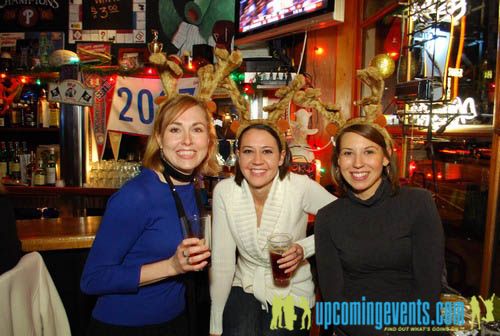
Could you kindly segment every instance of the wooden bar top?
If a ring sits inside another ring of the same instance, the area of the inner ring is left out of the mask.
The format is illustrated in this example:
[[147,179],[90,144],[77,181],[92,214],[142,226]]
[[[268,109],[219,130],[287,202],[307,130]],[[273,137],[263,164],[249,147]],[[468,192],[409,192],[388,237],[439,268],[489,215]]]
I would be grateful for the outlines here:
[[92,246],[97,230],[101,222],[101,217],[96,216],[94,217],[72,217],[49,219],[17,220],[17,230],[19,238],[22,244],[22,250],[26,252],[89,248]]

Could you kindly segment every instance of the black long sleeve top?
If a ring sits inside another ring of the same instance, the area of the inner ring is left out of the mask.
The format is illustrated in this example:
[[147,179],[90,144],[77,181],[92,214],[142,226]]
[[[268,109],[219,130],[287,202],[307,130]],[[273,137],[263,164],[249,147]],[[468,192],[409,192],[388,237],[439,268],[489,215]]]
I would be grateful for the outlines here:
[[[423,189],[402,187],[396,195],[392,195],[391,183],[385,178],[374,195],[365,201],[350,193],[320,210],[316,218],[315,229],[316,257],[320,289],[324,301],[360,301],[363,296],[369,301],[412,301],[417,300],[434,302],[438,300],[441,287],[441,278],[444,262],[444,235],[439,215],[430,193]],[[365,331],[359,330],[351,335],[362,335]],[[376,335],[372,328],[366,335]]]
[[5,195],[0,195],[0,219],[1,217],[0,226],[0,275],[14,267],[22,256],[21,245],[17,235],[16,222],[13,209],[11,203]]

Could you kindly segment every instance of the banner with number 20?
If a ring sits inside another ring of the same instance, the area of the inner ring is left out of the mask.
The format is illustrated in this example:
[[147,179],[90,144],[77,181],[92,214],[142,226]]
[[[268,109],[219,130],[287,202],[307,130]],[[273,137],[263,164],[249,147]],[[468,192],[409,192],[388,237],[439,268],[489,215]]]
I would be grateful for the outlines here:
[[[153,101],[156,97],[164,94],[161,82],[157,77],[153,79],[149,78],[127,77],[119,76],[116,83],[108,124],[107,131],[115,131],[123,133],[142,135],[147,135],[151,134],[155,115],[158,107]],[[178,89],[180,93],[194,94],[198,85],[198,77],[183,78],[178,81]]]

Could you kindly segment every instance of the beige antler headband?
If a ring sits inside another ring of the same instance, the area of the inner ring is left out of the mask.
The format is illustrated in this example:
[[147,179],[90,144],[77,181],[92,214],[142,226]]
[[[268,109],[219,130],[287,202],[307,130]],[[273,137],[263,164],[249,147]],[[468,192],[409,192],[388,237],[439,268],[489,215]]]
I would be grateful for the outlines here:
[[[238,50],[230,53],[226,49],[215,48],[216,65],[209,64],[198,69],[199,85],[197,97],[206,103],[211,112],[215,112],[215,104],[210,99],[218,86],[227,90],[234,105],[240,116],[240,121],[234,120],[231,128],[238,137],[244,129],[250,125],[259,123],[266,124],[273,128],[280,137],[283,147],[286,143],[284,133],[289,127],[288,121],[283,118],[291,103],[304,108],[314,109],[327,120],[326,131],[332,136],[338,133],[339,128],[343,128],[356,123],[370,124],[377,128],[384,136],[387,142],[391,144],[390,137],[385,128],[385,119],[381,111],[381,92],[383,88],[383,77],[374,65],[357,71],[357,76],[371,88],[371,96],[364,98],[358,102],[364,109],[367,116],[346,121],[342,114],[338,105],[325,103],[320,99],[321,93],[319,89],[309,88],[303,89],[306,83],[304,76],[299,74],[288,85],[277,90],[275,94],[279,101],[263,108],[268,114],[268,119],[250,119],[250,113],[249,102],[242,96],[236,84],[230,76],[231,72],[238,68],[242,62],[242,55]],[[177,80],[183,76],[180,59],[174,55],[168,56],[160,52],[150,55],[150,61],[157,66],[166,96],[157,98],[156,102],[160,103],[172,99],[177,93]]]
[[370,95],[362,98],[361,100],[355,102],[355,104],[362,107],[365,115],[362,117],[351,119],[344,123],[341,127],[338,134],[346,128],[355,124],[361,124],[370,125],[376,129],[385,138],[386,147],[391,148],[393,147],[393,142],[391,137],[385,127],[386,125],[386,120],[382,112],[382,106],[381,102],[384,89],[384,79],[392,75],[395,66],[392,63],[392,70],[384,69],[380,69],[380,60],[390,61],[390,58],[386,55],[381,54],[374,57],[367,68],[357,70],[356,75],[359,79],[369,87],[370,91]]
[[[229,75],[241,65],[242,57],[240,51],[234,51],[230,54],[226,49],[215,48],[215,56],[217,61],[215,65],[209,64],[202,67],[198,70],[199,85],[196,97],[205,102],[210,111],[214,112],[215,106],[211,98],[217,87],[222,86],[228,89],[237,87]],[[171,99],[178,94],[177,89],[177,81],[183,74],[180,58],[175,55],[167,56],[165,53],[158,52],[151,54],[149,61],[156,66],[160,74],[160,78],[165,92],[165,96],[157,98],[156,103],[160,104]],[[248,108],[248,103],[243,99],[233,99],[233,95],[231,95],[234,104],[240,109]]]

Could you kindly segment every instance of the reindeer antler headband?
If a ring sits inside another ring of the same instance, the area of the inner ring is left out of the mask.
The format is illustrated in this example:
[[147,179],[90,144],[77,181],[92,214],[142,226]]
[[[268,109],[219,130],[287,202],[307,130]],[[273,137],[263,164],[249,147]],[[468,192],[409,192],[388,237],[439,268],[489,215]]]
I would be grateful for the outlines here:
[[[244,129],[253,124],[265,124],[273,128],[279,136],[284,149],[286,142],[284,134],[289,127],[289,123],[283,117],[290,104],[293,103],[299,107],[310,108],[314,109],[326,119],[329,123],[326,130],[333,135],[334,135],[339,126],[345,122],[343,115],[340,112],[340,108],[338,105],[325,103],[320,100],[321,91],[318,89],[309,88],[303,89],[306,83],[304,75],[297,75],[288,86],[282,87],[276,91],[275,96],[279,98],[278,102],[265,107],[262,109],[268,113],[268,119],[251,119],[249,109],[240,110],[241,122],[236,121],[230,126],[238,137]],[[232,91],[234,94],[239,96],[239,91]]]
[[[279,101],[262,109],[268,113],[268,119],[250,119],[250,113],[249,102],[242,96],[236,84],[229,75],[242,64],[242,55],[238,50],[230,53],[226,49],[215,48],[216,65],[208,64],[198,70],[199,86],[196,96],[206,103],[211,112],[215,112],[215,104],[210,100],[216,88],[221,87],[227,90],[236,109],[239,113],[241,122],[234,121],[231,127],[238,137],[244,129],[250,125],[259,123],[266,124],[273,128],[280,137],[283,147],[286,142],[283,134],[289,127],[288,121],[283,118],[291,102],[300,107],[315,109],[328,123],[326,130],[332,137],[336,134],[339,128],[353,123],[354,121],[347,123],[342,114],[338,105],[325,103],[320,100],[321,93],[319,89],[309,88],[304,88],[306,81],[303,75],[297,75],[288,85],[277,90],[275,94]],[[163,52],[155,52],[150,57],[150,61],[157,66],[160,73],[160,77],[165,90],[165,96],[157,98],[156,102],[160,104],[164,101],[172,99],[177,93],[177,81],[183,74],[181,66],[181,60],[175,55],[166,56]],[[377,72],[376,68],[372,67],[368,69],[359,70],[357,75],[372,88],[372,96],[359,102],[367,112],[367,117],[363,119],[357,119],[358,122],[371,123],[380,116],[380,92],[383,87],[383,79]]]
[[[196,95],[198,99],[204,101],[211,112],[215,112],[215,105],[211,99],[215,89],[219,86],[238,88],[230,77],[230,73],[241,65],[242,61],[242,57],[240,51],[234,51],[230,54],[226,49],[215,48],[215,56],[217,60],[216,65],[209,64],[202,67],[198,70],[199,85],[198,90]],[[181,61],[179,57],[175,55],[167,55],[160,52],[156,52],[151,55],[149,59],[153,64],[157,66],[165,93],[165,95],[155,101],[160,104],[173,98],[177,94],[177,80],[182,77],[183,73],[181,66]],[[239,109],[248,108],[248,104],[241,96],[241,99],[233,100],[233,102]]]
[[[365,116],[348,120],[341,127],[338,134],[346,128],[355,124],[361,124],[373,126],[384,138],[385,142],[387,148],[392,148],[393,142],[391,137],[385,127],[386,123],[386,120],[382,112],[382,106],[381,102],[384,89],[384,79],[390,77],[394,70],[394,63],[390,57],[383,54],[375,56],[371,61],[369,66],[363,69],[357,70],[356,75],[358,78],[370,88],[370,95],[362,98],[361,100],[355,102],[355,104],[362,107],[365,114]],[[382,64],[386,64],[386,68],[382,68]]]

